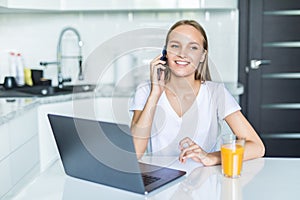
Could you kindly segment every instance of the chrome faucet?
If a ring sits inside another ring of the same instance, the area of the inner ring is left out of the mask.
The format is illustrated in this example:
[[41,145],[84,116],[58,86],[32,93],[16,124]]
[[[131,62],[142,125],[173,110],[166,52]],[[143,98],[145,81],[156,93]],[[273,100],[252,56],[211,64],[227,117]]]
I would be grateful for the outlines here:
[[[59,36],[59,38],[57,46],[57,61],[55,62],[40,62],[40,65],[42,65],[46,66],[50,64],[56,64],[57,66],[57,70],[58,76],[57,74],[58,80],[58,86],[59,88],[63,88],[63,83],[66,82],[70,82],[71,80],[71,78],[63,78],[62,71],[62,60],[65,59],[78,59],[79,69],[78,80],[82,80],[84,79],[83,75],[82,66],[82,49],[83,43],[82,41],[79,33],[75,28],[71,27],[65,27],[61,32]],[[77,37],[77,39],[79,50],[79,55],[75,56],[68,56],[62,55],[62,39],[64,35],[67,31],[71,31],[74,32]]]

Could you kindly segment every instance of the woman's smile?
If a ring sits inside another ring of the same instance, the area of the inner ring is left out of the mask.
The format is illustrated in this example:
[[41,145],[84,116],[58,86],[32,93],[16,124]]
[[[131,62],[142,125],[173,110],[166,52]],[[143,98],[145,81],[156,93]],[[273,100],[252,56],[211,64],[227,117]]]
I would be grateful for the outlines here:
[[175,60],[175,62],[177,65],[185,67],[186,66],[190,64],[191,63],[183,60]]
[[190,64],[190,62],[182,60],[175,60],[175,62],[178,66],[183,67],[185,67]]

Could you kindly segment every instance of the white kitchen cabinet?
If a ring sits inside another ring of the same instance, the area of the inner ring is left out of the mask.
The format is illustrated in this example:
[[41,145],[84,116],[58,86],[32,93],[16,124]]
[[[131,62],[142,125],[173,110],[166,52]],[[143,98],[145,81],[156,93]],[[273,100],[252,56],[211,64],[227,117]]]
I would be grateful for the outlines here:
[[9,138],[8,124],[4,124],[0,126],[0,178],[1,176],[0,183],[0,199],[6,193],[7,193],[12,186],[11,178],[10,175],[11,175],[10,164],[5,158],[9,155],[10,151]]
[[48,119],[47,115],[48,113],[57,114],[69,115],[70,117],[72,114],[71,100],[66,102],[55,103],[49,104],[44,104],[39,106],[38,109],[38,127],[39,139],[40,161],[40,170],[43,171],[48,168],[50,164],[58,158],[58,151],[57,151],[55,142]]
[[145,10],[170,9],[187,8],[191,9],[192,8],[199,8],[199,0],[188,0],[190,1],[182,0],[153,0],[149,1],[139,0],[113,0],[107,1],[101,0],[103,1],[95,0],[82,1],[80,0],[65,0],[62,2],[61,9],[64,10]]
[[10,150],[10,145],[8,141],[10,141],[9,136],[8,124],[6,123],[2,125],[0,125],[0,161],[9,154]]
[[59,10],[60,8],[61,0],[54,0],[48,1],[42,0],[0,0],[0,6],[8,8],[17,9],[31,9],[50,10]]
[[31,109],[23,112],[17,117],[5,123],[0,126],[0,194],[0,199],[5,195],[7,196],[17,190],[23,187],[31,179],[38,173],[39,165],[38,133],[37,118],[37,109]]
[[49,1],[31,0],[0,0],[0,6],[13,9],[27,9],[42,10],[46,11],[48,10],[67,11],[71,10],[78,11],[85,11],[101,10],[105,11],[114,10],[162,10],[193,9],[232,9],[237,8],[237,0],[177,0],[153,0],[149,1],[141,0],[87,0],[53,0]]
[[7,0],[0,0],[0,6],[3,7],[7,7]]
[[8,123],[9,134],[10,138],[10,151],[14,151],[27,141],[28,141],[33,137],[37,135],[38,130],[37,117],[37,112],[36,114],[37,109],[32,109],[17,117]]

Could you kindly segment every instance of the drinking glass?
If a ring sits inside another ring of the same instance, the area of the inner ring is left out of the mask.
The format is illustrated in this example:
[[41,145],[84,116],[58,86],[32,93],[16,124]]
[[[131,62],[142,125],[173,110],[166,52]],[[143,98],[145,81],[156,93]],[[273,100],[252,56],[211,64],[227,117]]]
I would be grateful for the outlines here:
[[240,177],[242,169],[244,152],[245,139],[241,138],[242,139],[236,139],[234,135],[227,135],[223,137],[223,142],[221,148],[221,154],[222,172],[224,176],[231,178],[235,178]]

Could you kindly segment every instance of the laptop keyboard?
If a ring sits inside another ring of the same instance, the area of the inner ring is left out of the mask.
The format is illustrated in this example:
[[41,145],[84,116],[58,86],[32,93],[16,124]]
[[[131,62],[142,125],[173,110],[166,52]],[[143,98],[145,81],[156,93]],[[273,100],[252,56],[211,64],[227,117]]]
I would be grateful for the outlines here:
[[145,187],[146,186],[161,179],[162,178],[147,175],[143,174],[142,176]]

